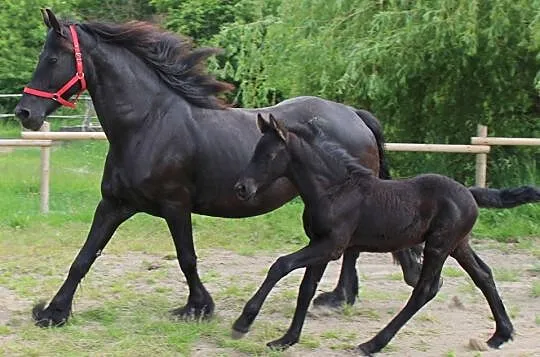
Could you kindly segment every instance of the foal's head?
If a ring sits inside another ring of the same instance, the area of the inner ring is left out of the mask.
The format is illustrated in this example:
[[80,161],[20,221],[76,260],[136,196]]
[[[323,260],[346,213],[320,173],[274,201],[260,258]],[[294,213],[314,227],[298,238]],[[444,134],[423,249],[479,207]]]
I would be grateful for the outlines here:
[[283,124],[279,122],[270,113],[269,122],[262,118],[261,114],[258,114],[257,123],[259,129],[263,135],[257,144],[253,155],[248,165],[240,177],[235,186],[235,190],[239,198],[243,200],[247,200],[251,198],[259,191],[267,187],[280,177],[285,176],[290,160],[290,155],[287,149],[287,143],[289,140],[289,133]]

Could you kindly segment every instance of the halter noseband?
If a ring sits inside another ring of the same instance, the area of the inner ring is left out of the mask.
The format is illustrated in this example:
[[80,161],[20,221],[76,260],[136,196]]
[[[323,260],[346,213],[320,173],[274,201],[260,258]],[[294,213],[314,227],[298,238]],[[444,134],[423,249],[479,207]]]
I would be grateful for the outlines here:
[[[23,92],[28,94],[51,99],[66,107],[75,108],[78,99],[82,92],[86,90],[86,82],[83,67],[82,55],[76,30],[74,25],[70,25],[69,28],[71,33],[76,64],[76,74],[63,86],[55,93],[39,90],[27,87],[24,88]],[[74,100],[70,101],[63,98],[62,95],[73,87],[79,80],[81,87]]]

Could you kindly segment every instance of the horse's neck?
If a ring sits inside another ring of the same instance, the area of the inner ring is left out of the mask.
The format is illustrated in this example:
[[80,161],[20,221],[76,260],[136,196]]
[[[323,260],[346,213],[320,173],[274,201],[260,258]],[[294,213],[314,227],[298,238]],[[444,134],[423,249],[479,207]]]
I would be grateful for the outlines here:
[[143,61],[127,50],[116,46],[100,42],[90,53],[91,69],[88,78],[88,90],[92,99],[96,112],[101,124],[109,139],[126,135],[141,128],[145,124],[157,118],[151,118],[147,120],[152,113],[159,112],[159,107],[169,104],[172,97],[172,93],[153,71],[145,65]]

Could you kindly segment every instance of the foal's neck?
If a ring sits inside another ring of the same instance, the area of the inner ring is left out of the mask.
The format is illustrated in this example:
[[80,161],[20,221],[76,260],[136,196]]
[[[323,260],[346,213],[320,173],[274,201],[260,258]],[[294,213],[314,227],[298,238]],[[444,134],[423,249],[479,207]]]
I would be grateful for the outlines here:
[[298,190],[301,197],[306,205],[315,205],[320,206],[325,200],[332,199],[333,194],[346,194],[350,190],[361,189],[360,186],[367,185],[371,182],[371,176],[361,177],[354,177],[355,173],[349,172],[344,164],[330,165],[331,159],[322,156],[327,154],[320,150],[316,150],[308,144],[298,141],[289,147],[291,158],[291,163],[289,167],[289,177]]

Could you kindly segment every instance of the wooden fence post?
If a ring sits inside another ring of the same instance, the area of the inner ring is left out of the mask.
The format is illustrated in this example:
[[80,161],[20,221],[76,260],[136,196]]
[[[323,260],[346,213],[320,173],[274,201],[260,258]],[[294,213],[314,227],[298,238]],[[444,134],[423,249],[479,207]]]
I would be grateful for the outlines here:
[[[476,154],[476,172],[475,176],[476,186],[482,187],[486,187],[487,163],[487,154],[483,153]],[[477,137],[487,137],[487,133],[488,127],[480,124],[477,127]]]
[[[49,213],[49,193],[50,171],[50,146],[42,146],[41,149],[41,171],[40,194],[40,209],[41,213]],[[50,131],[50,124],[45,121],[39,131],[46,132]]]

